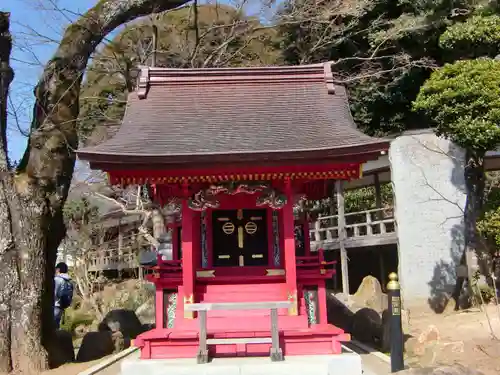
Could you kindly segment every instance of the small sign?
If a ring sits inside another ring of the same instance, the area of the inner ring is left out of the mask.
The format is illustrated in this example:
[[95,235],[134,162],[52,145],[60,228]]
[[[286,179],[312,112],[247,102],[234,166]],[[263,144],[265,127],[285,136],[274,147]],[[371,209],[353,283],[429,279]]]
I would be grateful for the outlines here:
[[401,315],[401,304],[400,297],[393,296],[392,299],[392,315],[398,316]]

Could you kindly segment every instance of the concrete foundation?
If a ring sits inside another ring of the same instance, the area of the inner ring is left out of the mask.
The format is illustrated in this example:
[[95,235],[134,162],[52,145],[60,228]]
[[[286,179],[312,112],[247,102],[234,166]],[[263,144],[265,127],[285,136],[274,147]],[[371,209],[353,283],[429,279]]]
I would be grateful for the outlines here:
[[121,367],[121,375],[135,375],[139,374],[156,375],[302,375],[306,374],[323,375],[363,375],[361,357],[355,353],[345,353],[337,355],[311,356],[294,356],[288,357],[282,362],[271,362],[269,358],[260,357],[254,358],[216,358],[207,364],[196,364],[196,359],[141,360],[137,359],[128,359],[123,361]]

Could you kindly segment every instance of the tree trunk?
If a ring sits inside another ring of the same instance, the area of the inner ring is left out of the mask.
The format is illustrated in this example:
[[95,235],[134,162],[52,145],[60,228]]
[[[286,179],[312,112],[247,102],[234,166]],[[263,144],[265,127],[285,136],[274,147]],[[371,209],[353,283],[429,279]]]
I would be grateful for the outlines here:
[[476,259],[484,259],[484,254],[482,254],[477,227],[477,222],[482,210],[483,205],[485,184],[484,161],[484,155],[473,153],[469,151],[466,153],[465,178],[467,196],[464,219],[465,231],[464,240],[465,238],[465,259],[467,266],[469,282],[470,283],[477,269]]
[[65,235],[62,211],[69,189],[75,162],[75,151],[78,146],[77,121],[79,110],[79,94],[81,82],[89,57],[96,47],[109,32],[124,23],[141,16],[174,8],[184,4],[187,0],[101,0],[76,22],[68,27],[54,56],[48,63],[34,92],[36,99],[33,112],[33,120],[28,146],[17,169],[13,170],[7,159],[6,118],[6,94],[9,82],[9,73],[4,72],[10,52],[10,38],[8,34],[8,14],[0,13],[0,62],[2,66],[0,144],[0,373],[16,372],[34,375],[48,368],[53,330],[53,277],[58,246]]
[[13,294],[14,290],[19,289],[19,283],[17,271],[15,265],[17,263],[16,254],[14,250],[12,220],[9,207],[8,198],[12,190],[12,186],[9,173],[9,163],[7,157],[7,141],[6,137],[7,119],[7,99],[9,86],[13,76],[9,63],[12,44],[9,29],[9,13],[0,12],[0,265],[1,269],[0,280],[0,372],[5,372],[12,368],[12,363],[10,354],[12,319],[11,315]]

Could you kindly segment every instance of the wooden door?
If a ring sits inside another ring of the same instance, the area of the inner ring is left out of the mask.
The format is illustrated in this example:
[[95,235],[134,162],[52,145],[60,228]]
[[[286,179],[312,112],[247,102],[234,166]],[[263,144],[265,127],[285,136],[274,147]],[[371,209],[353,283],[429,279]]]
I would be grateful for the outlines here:
[[267,213],[265,209],[249,209],[242,212],[242,218],[238,223],[238,230],[243,233],[240,235],[242,243],[241,255],[243,256],[245,266],[268,266],[268,251],[267,230]]
[[237,214],[236,210],[217,210],[213,212],[212,224],[213,228],[213,266],[238,266],[239,262],[238,236],[237,223]]
[[213,212],[213,262],[214,266],[267,266],[269,261],[268,256],[267,225],[267,213],[265,209],[252,209],[246,210],[217,210]]

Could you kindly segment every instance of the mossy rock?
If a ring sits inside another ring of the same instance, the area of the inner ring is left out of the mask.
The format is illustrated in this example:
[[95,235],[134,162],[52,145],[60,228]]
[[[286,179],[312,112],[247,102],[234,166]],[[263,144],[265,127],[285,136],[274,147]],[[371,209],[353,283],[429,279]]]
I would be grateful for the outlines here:
[[79,311],[80,310],[67,309],[64,314],[63,320],[61,325],[61,329],[71,333],[73,335],[75,335],[75,329],[80,326],[90,326],[95,319],[96,318],[90,315],[90,314]]

